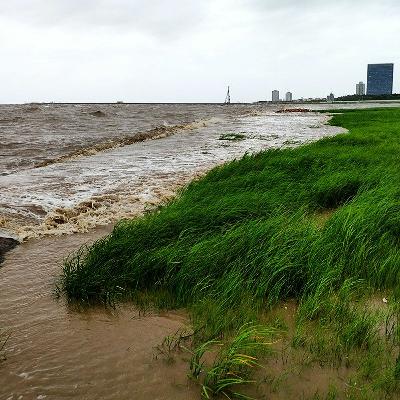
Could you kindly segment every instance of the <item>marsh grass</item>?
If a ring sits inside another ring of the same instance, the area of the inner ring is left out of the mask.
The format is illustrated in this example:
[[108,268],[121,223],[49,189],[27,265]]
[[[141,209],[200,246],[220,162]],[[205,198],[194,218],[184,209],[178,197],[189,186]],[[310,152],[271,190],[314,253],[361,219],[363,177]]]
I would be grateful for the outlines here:
[[196,333],[184,328],[182,328],[177,330],[174,334],[168,335],[164,338],[161,344],[155,346],[154,351],[154,359],[163,358],[167,363],[171,364],[175,361],[174,357],[176,353],[180,351],[185,348],[186,344],[192,337]]
[[[109,235],[71,255],[65,262],[61,285],[69,300],[88,304],[99,303],[112,304],[117,301],[132,300],[143,307],[152,306],[165,309],[183,307],[189,310],[194,328],[204,327],[194,341],[197,345],[212,340],[221,340],[245,324],[260,322],[277,303],[293,298],[299,305],[296,331],[293,342],[295,346],[301,346],[323,363],[334,364],[352,358],[348,355],[374,353],[379,343],[386,345],[389,340],[398,348],[398,316],[400,267],[400,109],[390,109],[346,110],[334,115],[331,124],[347,128],[350,132],[292,149],[270,150],[234,161],[213,169],[203,178],[192,183],[167,205],[141,218],[121,221]],[[398,368],[392,350],[379,379],[373,379],[369,390],[394,390]],[[367,297],[380,289],[390,297],[391,314],[384,324],[367,304]],[[361,359],[356,357],[354,362],[364,370],[365,377],[372,376],[373,360],[361,367]],[[381,329],[385,324],[390,335],[381,335]]]
[[220,135],[219,140],[236,141],[246,140],[246,135],[238,133],[228,133]]
[[[200,380],[200,384],[202,388],[202,394],[204,398],[209,399],[219,395],[229,399],[238,398],[249,399],[252,398],[238,391],[239,386],[254,382],[248,379],[252,369],[261,366],[258,362],[257,354],[264,352],[272,344],[271,340],[277,334],[274,329],[263,326],[255,326],[251,324],[246,324],[241,327],[233,337],[224,341],[211,340],[201,344],[193,350],[190,365],[191,374],[196,380]],[[214,360],[211,365],[207,365],[206,356],[207,352],[215,352]]]

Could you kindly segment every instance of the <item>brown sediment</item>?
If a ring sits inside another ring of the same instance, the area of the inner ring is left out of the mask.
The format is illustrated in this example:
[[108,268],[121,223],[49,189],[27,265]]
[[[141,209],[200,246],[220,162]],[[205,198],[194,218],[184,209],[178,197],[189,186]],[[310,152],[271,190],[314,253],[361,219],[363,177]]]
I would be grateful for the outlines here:
[[[201,386],[188,378],[188,365],[191,355],[182,348],[170,352],[161,347],[166,336],[173,336],[178,332],[190,332],[189,320],[185,312],[142,313],[134,307],[126,304],[116,309],[95,308],[85,309],[74,308],[60,300],[56,301],[52,294],[55,280],[60,273],[62,259],[71,251],[88,241],[92,241],[110,232],[112,226],[95,229],[88,234],[78,234],[62,238],[48,237],[23,243],[11,253],[7,254],[6,261],[0,271],[1,289],[2,323],[4,328],[9,328],[11,335],[4,349],[7,359],[2,365],[0,377],[1,394],[6,398],[44,398],[126,400],[131,399],[200,400]],[[322,364],[304,348],[294,348],[291,344],[296,325],[297,301],[289,300],[275,306],[264,321],[268,324],[279,318],[288,329],[273,344],[272,355],[258,359],[261,366],[252,378],[256,383],[245,388],[245,393],[257,399],[292,400],[312,398],[316,393],[322,398],[326,398],[329,388],[334,386],[343,397],[351,390],[351,378],[357,372],[355,366]],[[383,294],[376,297],[379,306],[386,307]]]
[[22,119],[22,117],[16,116],[15,117],[7,118],[1,118],[0,120],[0,124],[3,123],[11,123],[20,122]]
[[[342,355],[343,359],[334,361],[321,359],[317,354],[313,354],[307,346],[294,346],[293,342],[296,332],[298,303],[294,300],[288,300],[277,305],[268,313],[264,322],[268,324],[279,320],[284,326],[279,337],[271,346],[271,354],[258,360],[261,367],[256,370],[253,378],[254,384],[245,388],[244,394],[257,399],[284,400],[342,398],[353,398],[354,393],[361,393],[363,387],[366,383],[360,375],[360,365],[363,355],[357,350]],[[386,311],[388,306],[384,293],[376,293],[367,300],[367,309]],[[379,336],[383,339],[388,335],[383,326],[379,331]],[[305,334],[313,340],[313,329]],[[330,397],[331,393],[336,393],[336,397]],[[397,398],[396,396],[392,397],[389,394],[388,398]]]

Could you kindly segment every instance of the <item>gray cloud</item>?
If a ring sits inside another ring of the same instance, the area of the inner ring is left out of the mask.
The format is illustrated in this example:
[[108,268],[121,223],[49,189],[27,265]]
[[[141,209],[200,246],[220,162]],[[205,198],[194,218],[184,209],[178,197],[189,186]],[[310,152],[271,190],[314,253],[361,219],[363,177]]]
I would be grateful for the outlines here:
[[199,25],[205,16],[207,2],[190,2],[183,0],[149,0],[145,1],[137,0],[49,0],[14,0],[10,2],[1,2],[0,7],[0,16],[17,21],[21,23],[38,27],[69,27],[77,29],[107,28],[115,30],[122,30],[139,31],[162,37],[174,37]]
[[367,62],[392,62],[396,64],[395,90],[400,92],[400,82],[396,67],[400,62],[396,41],[400,34],[400,2],[396,0],[338,0],[334,2],[317,0],[53,0],[14,0],[0,3],[0,46],[3,61],[0,65],[0,102],[17,101],[116,101],[220,101],[224,94],[226,85],[231,84],[233,100],[250,101],[269,98],[271,89],[290,90],[298,97],[323,96],[332,90],[337,94],[353,93],[355,81],[365,80]]

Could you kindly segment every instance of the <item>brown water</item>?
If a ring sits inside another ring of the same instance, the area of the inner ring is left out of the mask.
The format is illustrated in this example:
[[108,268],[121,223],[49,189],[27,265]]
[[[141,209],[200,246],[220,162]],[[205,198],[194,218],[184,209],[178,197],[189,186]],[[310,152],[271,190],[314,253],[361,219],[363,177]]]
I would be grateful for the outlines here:
[[12,173],[37,166],[41,164],[95,145],[111,141],[117,141],[127,137],[134,137],[140,134],[156,128],[190,124],[195,121],[205,121],[212,117],[216,118],[244,112],[250,107],[238,106],[231,108],[216,105],[134,104],[101,104],[97,105],[83,104],[22,104],[18,105],[0,105],[0,138],[1,142],[0,175]]
[[[176,187],[181,186],[205,171],[223,162],[243,155],[270,148],[298,144],[340,132],[340,129],[324,125],[329,117],[316,113],[276,114],[276,107],[266,107],[248,105],[227,107],[212,105],[183,106],[170,105],[148,106],[148,116],[143,105],[101,105],[104,116],[98,117],[89,113],[88,106],[70,105],[64,106],[52,105],[47,107],[37,105],[31,112],[32,106],[0,106],[0,116],[8,115],[7,122],[0,131],[0,142],[4,148],[1,164],[4,172],[0,177],[0,228],[22,239],[55,234],[83,232],[98,225],[105,225],[124,217],[129,217],[142,213],[146,207],[170,197]],[[221,140],[226,133],[243,135],[243,140],[233,141]],[[148,128],[164,119],[168,121],[164,127],[143,132]],[[133,143],[139,137],[148,137],[154,139]],[[54,118],[60,121],[58,125],[53,123]]]
[[160,344],[166,335],[174,334],[177,330],[185,326],[186,321],[184,313],[162,315],[140,316],[135,309],[127,307],[112,312],[101,309],[80,312],[69,309],[62,300],[56,300],[53,295],[55,281],[59,277],[61,260],[68,252],[77,248],[83,241],[95,239],[109,230],[104,228],[85,235],[80,234],[59,238],[50,237],[24,243],[10,253],[0,271],[0,326],[9,328],[12,333],[5,350],[7,358],[0,366],[0,399],[61,399],[65,398],[98,399],[196,399],[199,391],[186,379],[187,365],[178,354],[173,365],[167,364],[162,357],[158,359],[153,358],[158,354],[154,347]]
[[[53,296],[56,280],[61,272],[61,263],[64,256],[84,242],[93,240],[109,231],[110,226],[72,235],[58,237],[53,234],[85,231],[100,224],[108,224],[122,216],[140,214],[146,207],[172,194],[173,189],[215,165],[243,154],[273,147],[298,144],[342,131],[341,129],[324,125],[328,116],[314,113],[284,115],[275,113],[273,108],[247,107],[246,112],[233,108],[231,115],[208,120],[188,129],[182,129],[167,137],[112,148],[89,155],[67,158],[53,164],[35,168],[35,162],[66,156],[69,150],[76,147],[75,141],[66,134],[61,141],[72,142],[64,148],[51,145],[49,152],[37,157],[33,155],[28,163],[14,164],[1,160],[8,169],[0,178],[0,215],[3,219],[3,229],[22,238],[31,238],[7,254],[6,259],[0,270],[0,328],[10,329],[12,335],[5,348],[7,360],[0,364],[0,399],[60,399],[64,398],[103,399],[197,399],[199,391],[186,377],[187,367],[184,354],[178,356],[174,365],[168,365],[161,359],[154,359],[155,348],[164,338],[186,325],[184,312],[140,317],[135,309],[125,307],[111,313],[103,309],[93,309],[83,312],[72,310]],[[38,133],[32,133],[32,142],[43,143],[44,138],[52,135],[47,125],[36,118]],[[246,139],[234,142],[219,140],[222,133],[242,133]],[[27,148],[30,119],[23,117],[27,127],[26,136],[20,149]],[[8,118],[18,125],[20,120],[9,111]],[[120,118],[117,125],[124,126],[125,120]],[[24,106],[8,106],[17,108],[21,113]],[[94,144],[87,141],[82,139],[85,146]],[[80,124],[69,120],[68,124]],[[96,132],[92,126],[88,132]],[[44,235],[40,240],[32,238]],[[3,137],[6,144],[8,136]]]

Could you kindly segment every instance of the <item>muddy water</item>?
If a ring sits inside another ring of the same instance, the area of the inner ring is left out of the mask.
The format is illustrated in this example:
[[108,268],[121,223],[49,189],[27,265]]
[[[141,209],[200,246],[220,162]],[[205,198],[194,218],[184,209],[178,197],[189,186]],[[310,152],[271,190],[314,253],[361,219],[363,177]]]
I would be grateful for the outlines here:
[[[61,135],[68,143],[61,142],[59,151],[64,153],[50,165],[22,169],[18,166],[0,178],[0,227],[22,239],[54,234],[81,232],[98,225],[104,225],[121,218],[140,214],[147,207],[171,196],[175,188],[183,185],[212,167],[228,160],[268,148],[299,144],[343,131],[337,128],[324,125],[329,117],[317,113],[275,114],[276,108],[248,106],[241,108],[228,108],[223,116],[219,105],[215,117],[172,128],[162,130],[164,137],[131,144],[108,148],[93,153],[68,156],[68,151],[73,147],[65,137]],[[222,140],[225,133],[242,135],[240,140]],[[78,139],[91,147],[91,132],[89,128],[88,138]],[[50,146],[48,154],[54,157],[60,154]],[[201,107],[191,117],[202,115],[206,112]],[[43,134],[41,130],[36,139],[43,142]],[[27,144],[20,144],[22,150]],[[43,130],[50,129],[44,125]],[[53,136],[50,130],[48,136]]]
[[102,104],[98,105],[80,104],[64,105],[60,104],[27,104],[23,105],[0,105],[0,139],[1,147],[0,170],[2,175],[33,167],[99,143],[131,137],[158,127],[169,127],[181,124],[189,124],[196,120],[206,120],[212,117],[216,118],[234,113],[246,111],[246,106],[229,108],[216,105],[132,104]]
[[57,300],[53,297],[54,283],[60,272],[60,264],[62,257],[87,240],[92,240],[106,233],[108,229],[103,228],[86,235],[79,234],[60,238],[46,238],[25,243],[7,254],[6,260],[0,271],[0,326],[10,328],[11,336],[5,350],[7,358],[0,366],[0,399],[114,399],[197,399],[198,390],[186,379],[187,365],[178,354],[172,367],[162,358],[153,358],[158,354],[154,347],[161,343],[164,337],[185,326],[186,321],[183,313],[164,315],[140,316],[136,310],[126,307],[110,313],[100,309],[83,312],[69,309],[62,300]]

